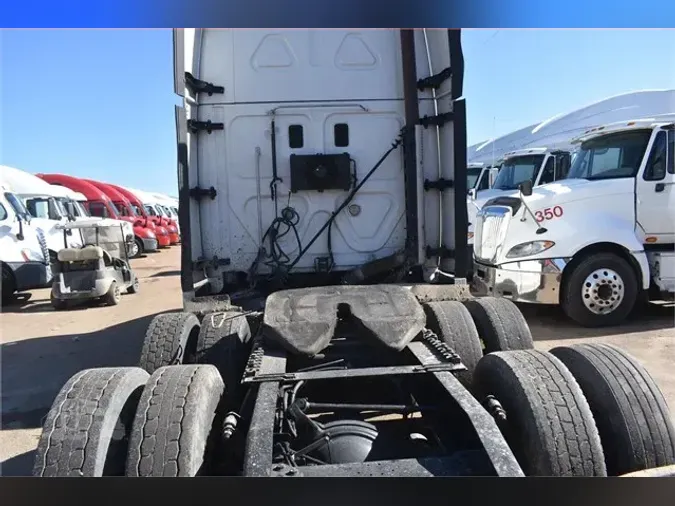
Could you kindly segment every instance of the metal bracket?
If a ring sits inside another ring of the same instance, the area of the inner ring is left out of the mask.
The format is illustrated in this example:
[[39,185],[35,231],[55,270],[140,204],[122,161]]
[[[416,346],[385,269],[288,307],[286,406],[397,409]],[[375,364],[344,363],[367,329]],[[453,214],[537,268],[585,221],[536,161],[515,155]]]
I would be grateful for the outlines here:
[[209,120],[205,122],[191,119],[190,118],[187,122],[188,129],[191,133],[195,133],[206,130],[208,134],[211,134],[213,130],[224,130],[224,123],[215,123]]
[[420,91],[431,88],[434,89],[438,89],[444,81],[448,79],[452,76],[452,72],[451,67],[447,67],[438,73],[418,80],[417,86]]
[[207,189],[202,188],[198,187],[190,188],[189,193],[190,197],[194,198],[199,201],[203,197],[210,197],[213,201],[217,195],[217,191],[213,185]]
[[454,118],[454,112],[446,112],[438,115],[432,116],[425,116],[419,119],[419,124],[425,128],[425,129],[432,125],[441,127],[446,123],[452,121]]
[[433,181],[425,178],[424,185],[424,190],[427,191],[431,189],[442,191],[453,188],[454,186],[454,182],[455,181],[443,178]]
[[225,88],[222,86],[218,86],[208,82],[199,79],[194,77],[190,72],[185,72],[185,83],[188,88],[194,93],[206,93],[210,96],[215,93],[219,94],[223,94],[225,92]]
[[439,248],[428,246],[426,248],[426,254],[427,258],[441,257],[445,259],[454,258],[454,250],[450,249],[443,245]]

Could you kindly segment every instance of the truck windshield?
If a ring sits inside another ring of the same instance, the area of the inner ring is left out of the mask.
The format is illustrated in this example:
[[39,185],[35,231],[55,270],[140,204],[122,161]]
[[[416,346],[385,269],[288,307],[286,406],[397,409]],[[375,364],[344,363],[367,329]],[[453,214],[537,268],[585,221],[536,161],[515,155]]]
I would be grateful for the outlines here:
[[14,211],[18,216],[24,220],[30,218],[30,215],[28,211],[21,200],[15,196],[12,192],[5,192],[4,195],[7,200],[10,204]]
[[149,205],[146,205],[144,206],[147,213],[152,216],[157,216],[158,214],[153,207]]
[[121,216],[127,216],[136,217],[137,215],[136,211],[132,207],[121,201],[115,201],[114,204],[117,210]]
[[620,132],[591,139],[583,143],[574,158],[569,174],[568,179],[574,178],[591,180],[625,178],[635,177],[638,171],[652,132],[651,130],[637,130],[628,132]]
[[81,202],[77,201],[72,201],[73,206],[76,211],[78,217],[89,217],[90,215],[83,204]]
[[468,167],[467,170],[467,190],[475,188],[481,173],[482,169],[481,167]]
[[504,190],[517,190],[519,184],[530,179],[534,184],[545,155],[525,155],[523,156],[518,156],[505,160],[501,167],[493,185],[493,189]]

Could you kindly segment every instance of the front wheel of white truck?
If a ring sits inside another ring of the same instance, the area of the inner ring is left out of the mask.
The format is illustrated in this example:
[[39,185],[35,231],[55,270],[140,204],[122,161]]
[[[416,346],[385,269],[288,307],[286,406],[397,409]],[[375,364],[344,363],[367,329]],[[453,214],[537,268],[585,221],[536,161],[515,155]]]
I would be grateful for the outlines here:
[[586,327],[600,327],[617,325],[624,321],[635,305],[639,291],[638,280],[634,270],[628,262],[614,253],[597,253],[588,256],[572,266],[572,271],[565,278],[561,299],[561,305],[563,310],[569,318]]

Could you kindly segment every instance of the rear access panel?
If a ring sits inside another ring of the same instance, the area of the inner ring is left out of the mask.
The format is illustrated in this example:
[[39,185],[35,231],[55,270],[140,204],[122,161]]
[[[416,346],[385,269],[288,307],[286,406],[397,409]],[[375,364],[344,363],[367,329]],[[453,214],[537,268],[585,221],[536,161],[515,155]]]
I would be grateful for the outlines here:
[[[196,138],[191,168],[199,167],[199,187],[217,189],[216,199],[203,198],[198,202],[203,245],[205,258],[229,258],[228,270],[248,272],[262,246],[270,250],[269,240],[261,241],[276,218],[282,217],[285,207],[291,207],[298,214],[293,221],[297,235],[284,224],[280,226],[277,245],[293,260],[300,250],[297,238],[303,248],[346,198],[355,181],[360,182],[397,137],[403,125],[403,103],[399,101],[379,101],[366,104],[368,112],[353,104],[333,104],[329,107],[298,103],[292,108],[278,109],[272,117],[270,104],[233,105],[203,105],[199,107],[199,120],[204,121],[223,122],[224,128],[211,133],[201,132]],[[393,152],[367,181],[347,207],[336,218],[332,227],[321,235],[294,268],[294,272],[314,272],[317,259],[333,256],[334,270],[342,271],[399,252],[405,245],[405,196],[402,153],[400,149]],[[330,170],[337,172],[335,179],[322,183],[312,170],[319,166],[317,156],[333,165]],[[336,136],[336,125],[348,125],[348,139]],[[265,273],[270,267],[260,263],[258,272]],[[274,150],[272,144],[272,119],[275,132]]]

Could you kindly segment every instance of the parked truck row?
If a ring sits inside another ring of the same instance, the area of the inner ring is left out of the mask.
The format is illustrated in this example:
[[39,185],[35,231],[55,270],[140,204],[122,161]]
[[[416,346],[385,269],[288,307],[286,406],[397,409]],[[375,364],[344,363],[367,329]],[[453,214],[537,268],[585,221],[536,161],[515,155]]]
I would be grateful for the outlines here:
[[3,165],[0,169],[0,180],[3,195],[0,204],[0,263],[2,270],[2,304],[9,304],[18,292],[51,285],[52,264],[57,261],[58,253],[63,248],[77,249],[86,246],[81,227],[70,227],[64,232],[64,226],[72,222],[91,223],[95,221],[103,226],[120,225],[123,234],[132,238],[128,243],[128,255],[132,258],[180,243],[178,220],[178,204],[176,200],[160,194],[153,194],[96,181],[60,174],[33,174]]
[[578,146],[568,174],[564,179],[535,187],[531,179],[521,182],[518,191],[490,198],[477,213],[474,228],[475,285],[480,292],[524,302],[559,304],[570,318],[585,326],[601,326],[619,324],[642,301],[672,298],[675,290],[675,174],[675,115],[618,122],[589,129],[572,141]]

